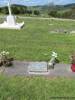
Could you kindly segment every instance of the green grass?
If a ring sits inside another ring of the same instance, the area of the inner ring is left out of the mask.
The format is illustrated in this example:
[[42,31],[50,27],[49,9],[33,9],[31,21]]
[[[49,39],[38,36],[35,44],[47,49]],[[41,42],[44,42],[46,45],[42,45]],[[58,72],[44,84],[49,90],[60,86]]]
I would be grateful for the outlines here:
[[[69,30],[74,30],[75,28],[75,22],[67,21],[56,21],[52,20],[28,19],[22,19],[25,21],[25,25],[23,29],[21,30],[6,30],[0,29],[0,51],[1,51],[5,50],[10,52],[17,60],[29,60],[34,61],[38,60],[39,61],[43,60],[47,61],[50,59],[51,55],[51,51],[56,51],[58,54],[58,58],[63,62],[69,63],[69,55],[71,55],[71,53],[75,51],[75,34],[56,33],[51,33],[52,30],[60,29]],[[0,75],[0,100],[61,100],[59,99],[61,98],[53,99],[50,97],[71,97],[65,100],[72,100],[71,96],[72,97],[75,97],[75,80],[71,78],[57,78],[33,77],[14,77],[10,78]],[[49,25],[50,23],[54,25]],[[64,99],[60,99],[62,100],[64,100]]]
[[[8,30],[0,29],[0,51],[1,51],[5,50],[10,52],[13,56],[15,59],[20,60],[35,61],[39,60],[37,61],[41,61],[43,60],[48,61],[50,59],[51,55],[51,51],[54,51],[58,53],[58,57],[60,60],[60,61],[64,62],[69,63],[69,55],[71,55],[71,53],[75,51],[75,34],[70,34],[60,33],[56,34],[58,33],[53,33],[52,35],[51,31],[54,30],[60,29],[69,30],[74,30],[75,28],[75,22],[67,21],[60,21],[48,20],[34,19],[22,19],[21,21],[20,19],[20,23],[22,20],[24,20],[25,24],[23,28],[24,29],[18,30]],[[49,24],[53,24],[54,25],[49,25]]]
[[[37,77],[17,77],[7,78],[0,75],[0,100],[65,100],[64,98],[68,97],[67,98],[66,100],[72,100],[71,96],[72,97],[75,97],[75,81],[74,79],[64,78],[53,78]],[[55,99],[49,99],[52,97],[65,97],[62,99],[59,98]]]

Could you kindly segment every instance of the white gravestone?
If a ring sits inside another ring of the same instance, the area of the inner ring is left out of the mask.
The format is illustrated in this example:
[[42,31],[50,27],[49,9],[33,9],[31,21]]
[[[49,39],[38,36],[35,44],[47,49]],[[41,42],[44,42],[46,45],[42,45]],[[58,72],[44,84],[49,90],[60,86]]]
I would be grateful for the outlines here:
[[7,17],[7,21],[8,25],[16,25],[15,18],[15,16],[10,15],[8,16]]
[[36,74],[41,75],[49,74],[47,66],[47,63],[45,62],[31,62],[29,66],[28,65],[28,70],[29,74],[35,74],[38,75]]
[[0,24],[0,28],[15,29],[21,29],[23,27],[24,23],[25,22],[20,23],[16,23],[16,19],[15,16],[12,15],[11,10],[10,4],[10,0],[9,0],[8,4],[8,8],[9,14],[6,18],[6,22],[5,20],[4,23]]

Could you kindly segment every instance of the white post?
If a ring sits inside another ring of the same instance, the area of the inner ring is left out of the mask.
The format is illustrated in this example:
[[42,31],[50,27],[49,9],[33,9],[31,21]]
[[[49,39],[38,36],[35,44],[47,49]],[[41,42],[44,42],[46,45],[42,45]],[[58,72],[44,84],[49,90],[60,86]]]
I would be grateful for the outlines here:
[[10,0],[8,1],[8,5],[9,15],[11,15],[11,9],[10,4]]

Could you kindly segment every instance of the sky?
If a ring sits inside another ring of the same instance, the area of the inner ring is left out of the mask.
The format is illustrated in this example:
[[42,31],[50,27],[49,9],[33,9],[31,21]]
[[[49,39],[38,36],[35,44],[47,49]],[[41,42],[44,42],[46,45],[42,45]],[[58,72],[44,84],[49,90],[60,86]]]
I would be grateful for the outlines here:
[[[19,4],[29,6],[42,5],[44,5],[49,3],[53,3],[57,5],[62,5],[66,4],[75,3],[75,0],[11,0],[11,3],[14,4]],[[6,3],[10,0],[0,0],[0,6],[4,6],[8,4]]]

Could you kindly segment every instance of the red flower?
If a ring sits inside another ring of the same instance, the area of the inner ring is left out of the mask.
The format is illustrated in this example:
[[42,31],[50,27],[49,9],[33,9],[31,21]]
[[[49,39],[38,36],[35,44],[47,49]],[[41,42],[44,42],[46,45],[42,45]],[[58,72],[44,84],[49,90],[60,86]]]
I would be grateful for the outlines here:
[[75,72],[75,64],[72,64],[71,67],[72,72]]

